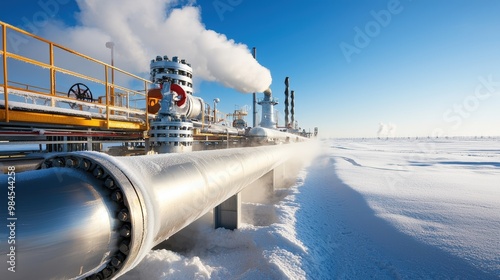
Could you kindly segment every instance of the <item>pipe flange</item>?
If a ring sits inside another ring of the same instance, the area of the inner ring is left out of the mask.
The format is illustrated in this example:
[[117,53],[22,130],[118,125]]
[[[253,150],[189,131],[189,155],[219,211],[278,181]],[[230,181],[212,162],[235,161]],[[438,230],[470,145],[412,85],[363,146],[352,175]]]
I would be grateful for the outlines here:
[[116,242],[116,252],[110,252],[106,265],[101,265],[102,269],[84,278],[87,280],[100,279],[98,280],[111,279],[116,276],[129,260],[128,256],[138,253],[143,237],[143,222],[133,222],[143,219],[142,209],[132,213],[131,209],[140,209],[141,200],[138,194],[133,187],[129,179],[115,166],[110,162],[101,158],[92,158],[82,153],[67,153],[65,154],[58,154],[44,160],[40,167],[42,169],[57,167],[62,168],[71,168],[78,169],[91,175],[103,183],[99,186],[117,205],[117,211],[114,216],[117,226],[117,230],[119,238]]

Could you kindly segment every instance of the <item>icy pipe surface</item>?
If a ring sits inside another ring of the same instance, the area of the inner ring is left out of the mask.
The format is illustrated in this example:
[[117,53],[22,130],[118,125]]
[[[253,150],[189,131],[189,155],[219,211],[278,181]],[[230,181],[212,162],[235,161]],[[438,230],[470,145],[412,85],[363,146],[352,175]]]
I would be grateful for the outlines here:
[[143,198],[143,213],[147,213],[144,222],[144,238],[140,248],[129,264],[130,269],[138,264],[148,252],[152,248],[208,212],[221,203],[296,154],[297,145],[274,146],[207,151],[182,154],[169,154],[135,157],[120,157],[110,158],[103,154],[94,154],[99,157],[108,158],[116,167],[124,172],[136,190]]
[[[7,221],[10,226],[1,230],[1,256],[7,260],[2,262],[12,268],[15,272],[4,269],[0,272],[0,279],[68,279],[96,271],[100,269],[103,263],[109,260],[109,253],[116,249],[113,217],[116,210],[110,205],[109,200],[96,186],[99,182],[94,178],[78,171],[66,168],[53,168],[44,170],[38,170],[19,173],[15,176],[15,204],[12,212],[2,211],[3,221]],[[0,175],[0,182],[8,182],[7,175]],[[6,189],[2,194],[4,198],[8,194]]]
[[[45,160],[42,166],[47,169],[17,173],[19,228],[26,232],[17,236],[17,252],[20,273],[11,279],[67,279],[99,276],[104,279],[115,278],[136,266],[152,248],[183,228],[276,167],[297,154],[307,143],[196,152],[184,154],[173,154],[131,157],[112,157],[102,153],[88,152],[64,153]],[[1,254],[6,257],[8,250],[2,243]],[[5,270],[0,275],[2,280],[13,275],[5,275]],[[6,240],[5,231],[2,231],[2,239]],[[0,179],[6,181],[5,175]]]

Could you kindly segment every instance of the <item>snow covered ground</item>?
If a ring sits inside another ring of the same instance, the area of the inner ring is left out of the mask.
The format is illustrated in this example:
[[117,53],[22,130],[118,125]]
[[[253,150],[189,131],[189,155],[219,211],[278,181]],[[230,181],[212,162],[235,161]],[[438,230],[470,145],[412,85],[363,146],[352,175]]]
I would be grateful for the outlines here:
[[134,269],[119,279],[390,279],[500,279],[500,139],[420,139],[377,140],[327,140],[320,154],[300,172],[294,185],[286,189],[278,189],[273,196],[258,201],[246,202],[243,206],[243,226],[235,231],[212,228],[211,216],[207,215],[172,238],[160,249],[154,250]]

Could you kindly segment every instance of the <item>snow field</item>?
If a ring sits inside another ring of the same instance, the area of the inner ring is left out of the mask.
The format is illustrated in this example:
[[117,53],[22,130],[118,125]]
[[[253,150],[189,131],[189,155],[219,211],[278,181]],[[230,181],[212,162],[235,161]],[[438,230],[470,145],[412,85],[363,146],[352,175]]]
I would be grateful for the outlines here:
[[237,230],[213,229],[211,212],[169,239],[164,246],[151,251],[139,265],[119,279],[438,279],[500,279],[500,145],[497,139],[473,140],[379,140],[370,140],[326,140],[324,148],[311,164],[296,173],[297,178],[290,188],[277,189],[272,195],[261,186],[252,188],[253,196],[243,193],[243,226]]

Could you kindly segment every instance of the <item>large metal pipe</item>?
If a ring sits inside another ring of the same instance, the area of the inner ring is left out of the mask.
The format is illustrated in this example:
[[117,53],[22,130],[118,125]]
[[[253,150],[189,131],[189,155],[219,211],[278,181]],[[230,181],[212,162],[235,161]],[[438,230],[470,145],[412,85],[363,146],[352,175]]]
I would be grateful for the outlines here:
[[274,143],[283,143],[296,142],[309,141],[309,139],[305,137],[295,134],[267,128],[261,127],[257,127],[250,129],[247,135],[251,137],[255,141],[259,143],[273,142]]
[[1,173],[8,173],[8,167],[11,166],[15,166],[17,172],[19,172],[38,169],[38,168],[45,158],[41,157],[13,157],[15,158],[0,159],[0,165]]
[[202,118],[202,111],[204,110],[205,104],[202,98],[191,96],[193,95],[186,95],[186,100],[185,104],[181,107],[177,107],[176,109],[179,114],[183,115],[188,119],[196,119],[201,120]]
[[[3,226],[1,237],[1,254],[8,266],[13,268],[14,272],[3,268],[0,273],[0,279],[69,279],[84,273],[95,272],[104,268],[103,264],[110,261],[111,257],[109,253],[117,250],[117,235],[115,218],[113,213],[117,210],[113,205],[111,199],[105,195],[99,185],[99,181],[91,175],[76,169],[62,168],[53,168],[43,170],[29,171],[17,174],[15,178],[15,199],[11,200],[4,199],[8,190],[2,192],[3,201],[16,201],[11,215],[7,216],[7,207],[2,213],[2,221],[6,222],[10,227]],[[8,182],[7,175],[1,175],[1,182]]]
[[[198,152],[183,154],[173,154],[131,157],[112,157],[105,154],[92,152],[79,152],[59,154],[45,160],[41,170],[23,172],[16,175],[15,195],[16,211],[15,246],[16,272],[0,271],[0,279],[68,279],[72,278],[105,279],[115,278],[136,266],[149,250],[206,213],[279,165],[297,155],[307,143]],[[10,250],[3,241],[8,239],[10,233],[3,229],[1,233],[2,245],[0,254],[7,259]],[[0,182],[8,182],[6,174],[0,176]],[[2,192],[3,202],[8,192]]]

